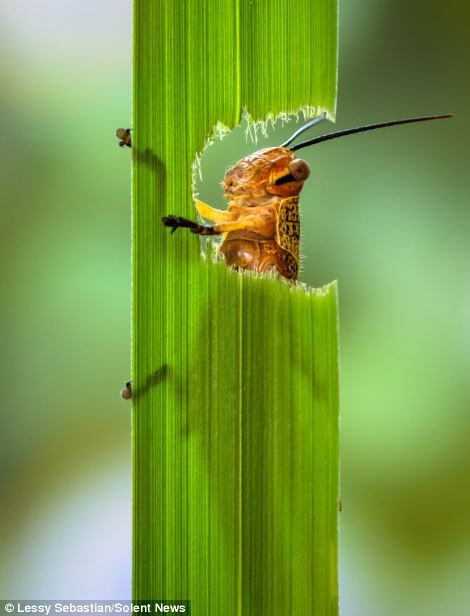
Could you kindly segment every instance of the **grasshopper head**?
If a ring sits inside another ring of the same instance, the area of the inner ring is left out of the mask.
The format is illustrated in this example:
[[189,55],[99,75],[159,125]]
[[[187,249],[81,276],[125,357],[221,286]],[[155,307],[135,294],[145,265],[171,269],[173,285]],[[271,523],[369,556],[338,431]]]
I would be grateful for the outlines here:
[[296,196],[301,192],[304,182],[309,176],[310,170],[306,162],[295,157],[294,153],[283,147],[277,147],[258,151],[244,158],[227,171],[222,185],[225,191],[225,198],[230,199],[236,197],[257,200],[277,195],[283,197]]

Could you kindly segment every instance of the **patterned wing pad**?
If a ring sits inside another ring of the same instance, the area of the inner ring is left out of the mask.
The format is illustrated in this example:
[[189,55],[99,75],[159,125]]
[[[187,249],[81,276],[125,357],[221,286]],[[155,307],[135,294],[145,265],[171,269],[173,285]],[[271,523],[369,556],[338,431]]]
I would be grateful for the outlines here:
[[300,219],[298,203],[299,203],[299,197],[290,197],[281,201],[279,205],[278,216],[276,227],[276,241],[279,246],[293,257],[298,264],[300,257]]

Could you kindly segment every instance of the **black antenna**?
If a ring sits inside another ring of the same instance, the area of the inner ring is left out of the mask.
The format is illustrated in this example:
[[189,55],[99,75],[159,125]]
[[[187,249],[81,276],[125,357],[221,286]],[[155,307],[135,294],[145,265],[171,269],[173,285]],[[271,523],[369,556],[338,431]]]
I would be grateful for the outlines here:
[[326,113],[323,113],[322,115],[310,121],[306,124],[297,130],[287,141],[283,143],[280,147],[286,147],[296,139],[297,137],[308,129],[325,120],[327,117]]
[[333,132],[305,141],[291,147],[290,150],[294,151],[313,145],[326,141],[334,139],[356,133],[368,131],[402,124],[413,123],[454,117],[453,113],[443,115],[426,116],[404,119],[374,124]]

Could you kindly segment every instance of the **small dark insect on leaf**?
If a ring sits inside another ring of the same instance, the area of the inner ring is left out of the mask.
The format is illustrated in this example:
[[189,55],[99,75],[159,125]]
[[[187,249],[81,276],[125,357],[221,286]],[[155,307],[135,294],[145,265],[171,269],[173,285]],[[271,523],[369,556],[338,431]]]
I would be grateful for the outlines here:
[[163,364],[154,372],[148,375],[145,381],[139,390],[133,391],[132,381],[126,382],[125,387],[122,389],[121,394],[122,398],[126,400],[134,399],[147,390],[152,387],[156,386],[165,379],[168,373],[168,364]]
[[130,148],[132,147],[131,134],[131,130],[133,129],[128,128],[126,129],[122,128],[118,128],[116,131],[116,136],[119,140],[120,138],[119,144],[120,148],[126,146]]
[[128,380],[125,385],[121,392],[121,395],[124,400],[130,400],[132,397],[132,382]]

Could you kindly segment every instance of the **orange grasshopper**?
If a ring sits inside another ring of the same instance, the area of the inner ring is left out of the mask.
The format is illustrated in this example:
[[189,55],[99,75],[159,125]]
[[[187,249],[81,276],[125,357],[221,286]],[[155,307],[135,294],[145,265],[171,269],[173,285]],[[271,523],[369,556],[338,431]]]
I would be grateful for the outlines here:
[[326,118],[325,114],[309,122],[298,130],[281,146],[260,150],[242,159],[227,171],[222,186],[225,192],[224,196],[229,202],[227,211],[220,211],[196,199],[196,207],[201,217],[214,223],[213,226],[199,224],[188,219],[172,215],[162,217],[162,224],[173,229],[172,233],[179,227],[187,228],[193,233],[201,235],[224,235],[219,248],[227,265],[235,268],[261,272],[274,271],[286,279],[296,281],[298,277],[300,257],[300,232],[299,195],[310,174],[309,166],[305,161],[296,157],[295,151],[326,141],[352,134],[402,124],[449,118],[453,114],[447,114],[397,120],[342,130],[316,137],[292,146],[292,142],[302,133]]

